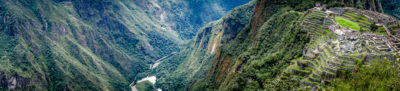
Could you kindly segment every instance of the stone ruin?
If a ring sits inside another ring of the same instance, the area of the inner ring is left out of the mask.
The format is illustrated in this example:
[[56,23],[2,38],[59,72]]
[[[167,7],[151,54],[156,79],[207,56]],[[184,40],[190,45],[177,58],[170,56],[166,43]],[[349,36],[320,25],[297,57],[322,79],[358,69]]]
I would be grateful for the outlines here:
[[313,9],[322,11],[326,11],[327,9],[326,8],[326,4],[320,5],[322,4],[317,3]]
[[381,13],[373,11],[365,10],[356,9],[352,8],[347,8],[346,11],[349,12],[360,14],[365,16],[374,22],[386,25],[392,25],[399,24],[400,22],[400,21],[395,18],[395,17]]
[[332,7],[334,8],[329,8],[329,11],[335,12],[335,14],[342,15],[346,10],[346,8]]
[[349,33],[353,33],[356,32],[356,31],[347,27],[343,27],[338,25],[338,24],[334,25],[329,26],[329,30],[333,32],[338,35],[344,35]]

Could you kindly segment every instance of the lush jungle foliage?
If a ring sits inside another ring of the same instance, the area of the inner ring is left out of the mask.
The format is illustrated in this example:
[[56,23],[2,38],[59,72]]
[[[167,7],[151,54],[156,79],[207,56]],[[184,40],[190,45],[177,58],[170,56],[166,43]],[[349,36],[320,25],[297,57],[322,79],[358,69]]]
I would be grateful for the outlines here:
[[[223,4],[226,0],[206,1],[200,0],[196,1],[190,0],[10,0],[0,0],[0,90],[7,89],[30,90],[128,90],[131,82],[147,76],[149,72],[149,64],[156,60],[173,52],[179,51],[183,44],[194,35],[198,28],[213,20],[220,18],[227,11],[241,4],[248,2],[248,0],[240,0],[232,2],[228,5]],[[15,77],[16,83],[14,88],[11,82]],[[199,17],[192,21],[193,16]],[[199,18],[204,16],[209,18]]]
[[395,91],[400,90],[400,73],[399,75],[400,68],[400,64],[398,60],[397,61],[384,59],[377,59],[368,64],[364,65],[358,65],[355,69],[346,71],[347,70],[342,70],[341,77],[334,79],[333,83],[331,84],[333,87],[328,89],[343,91],[356,90],[371,91],[375,90],[380,91],[390,91],[388,90]]
[[[254,40],[250,40],[247,38],[251,33],[249,29],[243,31],[233,43],[222,47],[221,50],[225,57],[232,57],[233,61],[228,65],[246,65],[243,67],[237,67],[233,66],[233,68],[237,69],[238,73],[234,73],[228,72],[218,74],[236,74],[235,76],[231,77],[228,75],[224,82],[220,85],[208,84],[208,88],[217,89],[220,87],[212,87],[215,86],[224,86],[219,89],[228,90],[254,90],[258,89],[267,88],[267,84],[271,81],[285,69],[290,61],[299,57],[302,55],[303,48],[308,41],[307,35],[305,30],[302,30],[297,21],[301,19],[302,13],[294,11],[290,11],[289,9],[283,9],[274,15],[260,27],[256,34],[257,34]],[[219,75],[212,75],[215,77],[210,81],[217,81],[222,79],[215,76]],[[210,69],[213,70],[221,70],[219,69]],[[232,64],[234,63],[240,63],[238,64]],[[233,56],[238,55],[240,56]]]
[[[309,41],[307,35],[307,31],[303,30],[299,23],[303,18],[303,11],[313,8],[315,4],[326,4],[328,8],[331,7],[353,7],[361,9],[370,9],[374,11],[380,12],[384,11],[384,7],[389,7],[378,0],[300,0],[285,0],[281,1],[265,0],[256,0],[257,2],[254,14],[250,20],[250,23],[236,34],[225,35],[223,37],[234,36],[232,41],[223,41],[215,54],[207,54],[210,42],[207,42],[213,40],[214,36],[203,36],[207,34],[215,35],[215,31],[221,31],[219,30],[215,30],[203,32],[198,32],[195,38],[191,44],[195,45],[194,48],[186,50],[179,55],[172,58],[171,57],[172,63],[182,63],[180,64],[171,64],[178,68],[169,69],[160,67],[160,70],[164,69],[173,70],[174,73],[170,76],[160,78],[159,87],[167,89],[177,89],[173,86],[180,88],[186,88],[186,90],[256,90],[267,89],[272,90],[297,88],[301,87],[299,79],[295,78],[287,79],[290,81],[284,81],[276,80],[283,71],[290,63],[290,61],[300,59],[303,54],[303,49]],[[199,68],[207,71],[200,71],[196,74],[192,74],[197,70],[191,70],[192,66],[194,68]],[[193,80],[189,83],[179,83],[187,80]],[[181,79],[185,76],[194,76],[190,79],[185,78]],[[177,72],[176,70],[185,70],[190,70]],[[204,67],[204,65],[209,65],[210,68]],[[197,75],[207,75],[202,77]],[[207,30],[208,26],[203,28]],[[181,66],[190,64],[189,66]],[[172,71],[168,71],[164,73],[171,72]],[[214,28],[213,26],[210,30]]]
[[[191,42],[187,45],[188,47],[183,49],[182,51],[171,57],[167,59],[164,63],[157,67],[155,72],[160,78],[157,83],[157,86],[166,90],[184,90],[192,85],[189,85],[198,79],[201,79],[205,77],[209,68],[211,67],[215,53],[209,53],[212,51],[207,49],[211,45],[217,43],[213,41],[223,41],[228,42],[236,37],[235,35],[239,33],[249,22],[249,20],[254,12],[253,11],[255,5],[255,1],[250,3],[234,9],[226,14],[223,18],[217,21],[211,23],[200,29],[198,33]],[[221,34],[224,36],[221,38],[215,37]]]
[[[292,78],[284,82],[275,79],[287,68],[291,61],[301,59],[304,49],[310,38],[300,24],[304,17],[304,12],[318,4],[324,4],[328,7],[352,7],[385,13],[400,18],[400,4],[398,0],[255,0],[245,5],[235,8],[237,6],[248,2],[251,0],[0,0],[0,90],[14,89],[23,90],[130,90],[129,84],[150,74],[155,74],[159,78],[154,86],[149,82],[137,84],[138,89],[151,91],[160,88],[165,90],[271,90],[293,88],[300,87],[299,78]],[[326,89],[339,90],[355,90],[355,87],[366,87],[361,90],[399,90],[398,59],[396,62],[381,60],[364,65],[360,65],[349,74],[349,70],[343,70],[343,76],[338,78]],[[174,52],[178,52],[170,57],[153,71],[148,66],[156,60]],[[394,32],[400,29],[395,26],[389,26]],[[377,32],[382,32],[383,28],[378,26]],[[15,81],[15,87],[11,83]],[[214,20],[218,21],[208,23]]]

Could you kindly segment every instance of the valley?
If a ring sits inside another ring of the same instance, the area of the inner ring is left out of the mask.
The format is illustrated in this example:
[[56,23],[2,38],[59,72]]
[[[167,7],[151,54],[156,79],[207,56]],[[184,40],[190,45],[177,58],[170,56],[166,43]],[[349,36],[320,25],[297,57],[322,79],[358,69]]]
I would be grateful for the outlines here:
[[0,0],[0,91],[111,91],[260,91],[290,91],[294,90],[309,91],[396,91],[400,90],[400,0],[395,0]]
[[[247,2],[250,0],[236,0],[228,5],[222,4],[225,0],[205,1],[177,0],[82,0],[0,0],[0,86],[0,90],[53,90],[118,90],[130,90],[129,84],[133,82],[146,77],[150,74],[153,67],[148,67],[156,60],[169,55],[174,52],[179,51],[196,32],[198,28],[211,21],[218,19],[227,11],[237,6]],[[216,7],[205,7],[212,5]]]
[[[169,90],[215,90],[220,91],[243,90],[336,90],[362,89],[356,87],[369,86],[377,86],[380,90],[397,89],[399,73],[399,67],[394,67],[397,63],[395,56],[398,52],[397,44],[399,21],[397,17],[381,13],[386,11],[382,10],[382,6],[371,2],[381,2],[374,0],[365,1],[359,0],[341,1],[329,0],[325,1],[311,0],[302,1],[288,0],[281,1],[261,0],[257,0],[254,5],[254,13],[247,15],[252,17],[244,17],[236,14],[250,8],[251,4],[241,6],[233,10],[222,19],[200,29],[188,48],[177,55],[172,57],[169,63],[179,62],[179,65],[172,65],[177,69],[169,70],[159,69],[160,77],[160,81],[157,86]],[[397,79],[390,81],[386,80],[382,82],[376,82],[380,76],[392,76],[386,79]],[[376,69],[382,66],[393,70],[367,71],[363,69]],[[370,82],[380,83],[380,85],[368,84]],[[168,82],[184,82],[182,83],[168,84]],[[350,84],[363,84],[354,87]],[[364,90],[378,89],[378,88],[366,88]],[[365,79],[361,77],[369,77],[372,79]],[[392,85],[388,87],[384,86],[383,84]],[[368,74],[380,74],[378,75],[366,75]],[[233,25],[238,23],[244,25]],[[381,74],[380,71],[388,73]],[[356,6],[354,2],[357,2],[357,9]],[[390,3],[396,3],[395,0]],[[362,79],[366,81],[358,80]]]

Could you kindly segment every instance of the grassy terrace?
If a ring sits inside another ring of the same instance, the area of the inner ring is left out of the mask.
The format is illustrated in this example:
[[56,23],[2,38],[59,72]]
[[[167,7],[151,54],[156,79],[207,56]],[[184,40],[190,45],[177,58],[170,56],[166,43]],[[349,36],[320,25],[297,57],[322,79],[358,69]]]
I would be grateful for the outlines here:
[[389,28],[391,31],[400,31],[400,24],[398,25],[390,25]]
[[387,34],[386,29],[385,31],[384,27],[379,27],[376,32],[376,34]]
[[357,22],[359,24],[360,24],[361,29],[364,30],[368,29],[370,24],[372,24],[367,20],[369,19],[364,16],[360,15],[359,15],[352,13],[347,12],[342,15],[342,16],[347,19],[352,20],[350,21]]
[[333,23],[334,22],[327,19],[325,19],[326,13],[322,11],[316,10],[312,10],[306,15],[304,20],[303,22],[306,30],[308,30],[310,35],[311,35],[311,41],[308,45],[311,47],[315,47],[314,44],[321,40],[322,38],[322,40],[326,38],[330,38],[335,39],[338,35],[335,34],[330,31],[329,30],[328,26],[332,25]]
[[360,25],[357,23],[347,19],[343,17],[337,17],[339,16],[335,17],[335,21],[338,23],[340,24],[338,25],[345,27],[349,27],[350,29],[359,30],[360,30]]
[[[305,59],[299,59],[292,61],[292,65],[291,65],[285,70],[284,75],[280,76],[284,79],[287,79],[293,77],[300,78],[302,83],[306,85],[320,85],[321,80],[327,81],[329,82],[338,75],[338,71],[341,69],[353,69],[357,63],[358,64],[362,63],[361,58],[366,56],[369,54],[357,53],[342,54],[339,52],[337,52],[332,49],[332,45],[320,44],[324,41],[329,41],[327,38],[335,39],[338,35],[334,34],[333,32],[329,31],[328,26],[334,23],[331,21],[326,21],[324,22],[326,14],[320,11],[314,10],[306,14],[303,24],[304,28],[308,31],[311,39],[308,45],[308,49],[318,51],[316,52],[309,52],[302,57]],[[369,26],[371,24],[365,16],[359,15],[351,13],[346,13],[342,15],[344,16],[339,16],[334,18],[337,23],[341,26],[350,28],[358,31],[362,29],[362,30],[366,30]],[[384,34],[387,32],[382,27],[378,27],[377,33]],[[400,28],[400,27],[394,26],[389,27],[396,30]]]

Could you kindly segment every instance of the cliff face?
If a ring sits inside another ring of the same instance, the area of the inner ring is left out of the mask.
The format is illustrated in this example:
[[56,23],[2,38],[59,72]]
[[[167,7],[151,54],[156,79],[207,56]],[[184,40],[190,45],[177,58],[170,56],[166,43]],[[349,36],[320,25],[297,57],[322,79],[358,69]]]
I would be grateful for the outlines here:
[[160,77],[156,85],[161,88],[165,90],[183,90],[188,89],[192,87],[191,83],[198,81],[198,79],[204,78],[206,75],[208,70],[211,66],[215,54],[218,55],[221,45],[227,44],[231,42],[235,39],[237,34],[241,32],[242,29],[246,28],[246,26],[249,22],[250,17],[253,13],[253,9],[255,5],[255,2],[251,2],[251,3],[238,7],[227,13],[224,17],[217,21],[210,23],[204,27],[199,30],[199,31],[192,41],[190,41],[189,45],[180,52],[169,58],[164,63],[157,67],[155,73]]

